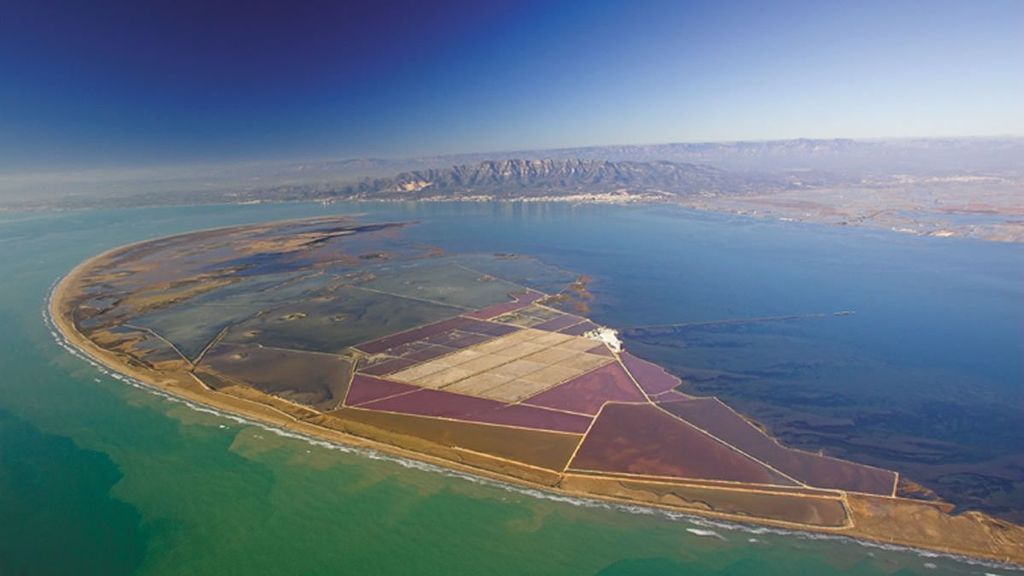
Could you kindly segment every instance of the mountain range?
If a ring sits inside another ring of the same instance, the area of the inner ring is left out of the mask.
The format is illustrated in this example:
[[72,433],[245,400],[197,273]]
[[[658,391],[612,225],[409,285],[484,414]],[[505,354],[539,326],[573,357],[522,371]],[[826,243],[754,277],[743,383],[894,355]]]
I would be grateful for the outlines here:
[[649,199],[699,195],[707,196],[776,191],[793,187],[793,181],[781,176],[749,173],[737,174],[702,164],[657,161],[651,162],[571,159],[527,159],[489,160],[477,163],[402,172],[392,177],[365,179],[357,183],[319,191],[322,196],[349,199],[453,199],[463,197],[503,199],[515,199],[560,196],[614,194],[640,196]]

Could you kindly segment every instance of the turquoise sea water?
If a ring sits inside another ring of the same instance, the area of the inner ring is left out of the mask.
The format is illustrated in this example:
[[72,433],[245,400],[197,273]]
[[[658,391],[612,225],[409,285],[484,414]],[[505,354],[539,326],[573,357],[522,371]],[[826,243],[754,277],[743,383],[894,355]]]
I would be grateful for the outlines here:
[[[207,227],[339,212],[365,213],[366,220],[419,220],[407,234],[453,251],[522,252],[594,277],[595,320],[617,326],[699,322],[853,310],[855,315],[820,319],[691,326],[669,336],[628,343],[689,378],[694,389],[712,391],[763,419],[788,441],[877,462],[899,456],[877,449],[878,440],[927,442],[967,460],[961,470],[995,459],[1020,459],[1024,250],[1016,246],[917,238],[860,230],[788,225],[649,208],[445,204],[441,205],[229,206],[0,216],[0,535],[0,574],[452,574],[984,574],[1010,571],[899,551],[542,497],[365,454],[318,445],[204,412],[119,382],[69,354],[53,340],[42,314],[47,291],[62,274],[86,257],[126,242]],[[1020,490],[1013,481],[990,488],[983,498],[1018,510]]]

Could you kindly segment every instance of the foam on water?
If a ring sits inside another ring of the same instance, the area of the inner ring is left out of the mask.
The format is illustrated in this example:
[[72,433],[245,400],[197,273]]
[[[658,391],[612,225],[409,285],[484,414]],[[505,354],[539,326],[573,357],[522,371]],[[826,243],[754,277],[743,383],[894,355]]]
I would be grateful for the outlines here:
[[686,531],[695,535],[705,537],[710,537],[719,539],[726,540],[725,538],[718,533],[712,530],[701,529],[695,528],[686,528]]

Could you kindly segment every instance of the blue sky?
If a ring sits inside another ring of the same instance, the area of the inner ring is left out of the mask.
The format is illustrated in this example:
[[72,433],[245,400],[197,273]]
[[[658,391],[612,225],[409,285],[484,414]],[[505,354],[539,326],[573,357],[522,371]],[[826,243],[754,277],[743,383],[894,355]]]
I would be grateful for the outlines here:
[[1024,2],[1013,0],[828,1],[418,2],[169,2],[10,0],[0,16],[0,167],[6,170],[91,166],[120,166],[269,159],[398,156],[610,144],[806,137],[880,137],[1024,134]]

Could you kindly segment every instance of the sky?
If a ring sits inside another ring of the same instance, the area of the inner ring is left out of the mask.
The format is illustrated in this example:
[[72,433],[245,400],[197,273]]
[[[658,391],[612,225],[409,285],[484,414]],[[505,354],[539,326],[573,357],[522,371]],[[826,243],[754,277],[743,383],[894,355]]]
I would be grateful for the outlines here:
[[1024,135],[1024,0],[696,1],[541,1],[295,2],[6,0],[0,13],[0,171],[274,159],[320,159],[369,156],[390,157],[596,145],[795,138]]

